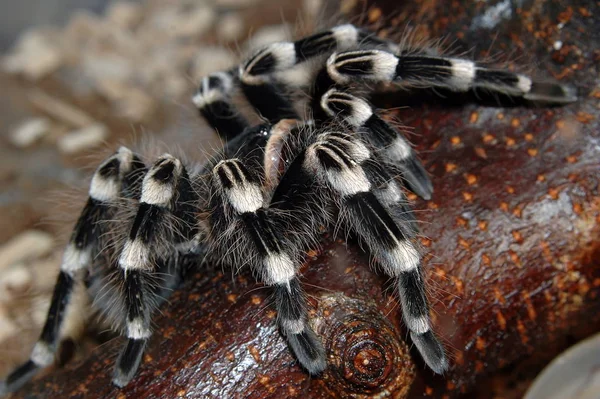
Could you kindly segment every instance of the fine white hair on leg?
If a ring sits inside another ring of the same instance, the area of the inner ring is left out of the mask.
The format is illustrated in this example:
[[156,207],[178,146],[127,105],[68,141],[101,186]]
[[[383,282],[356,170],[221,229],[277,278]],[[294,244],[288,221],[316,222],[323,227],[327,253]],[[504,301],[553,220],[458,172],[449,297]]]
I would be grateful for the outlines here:
[[[418,334],[423,334],[431,329],[429,319],[429,317],[425,315],[425,316],[414,317],[405,313],[404,316],[404,320],[408,328],[412,331]],[[404,309],[409,306],[406,302],[410,300],[410,298],[401,297],[401,300],[403,308]]]
[[280,321],[281,328],[283,329],[286,334],[299,334],[303,332],[305,328],[306,324],[305,320],[301,319],[291,320],[282,318]]
[[[240,80],[245,84],[254,85],[262,84],[269,80],[268,74],[288,69],[294,66],[297,62],[295,45],[291,42],[279,42],[272,44],[261,50],[256,54],[245,64],[240,66],[239,71]],[[271,70],[265,73],[256,73],[252,70],[257,68],[258,64],[267,59],[274,59],[275,63]]]
[[117,152],[117,156],[120,162],[120,171],[122,177],[131,170],[134,157],[133,151],[124,146],[120,146]]
[[[322,96],[320,104],[323,110],[331,117],[340,117],[350,125],[350,126],[357,127],[363,126],[366,121],[373,115],[372,107],[365,101],[355,96],[344,93],[334,88],[329,90]],[[346,112],[341,112],[342,107]]]
[[238,185],[226,191],[229,202],[234,209],[239,213],[254,212],[263,206],[263,197],[261,189],[258,185],[251,183],[246,184]]
[[336,40],[338,48],[341,51],[349,49],[357,45],[359,36],[359,33],[357,28],[351,24],[343,24],[345,25],[340,25],[333,28],[331,30]]
[[413,151],[409,143],[401,137],[397,137],[385,150],[386,155],[393,161],[400,162],[405,160],[413,156]]
[[[332,188],[344,196],[352,195],[361,192],[366,192],[370,190],[371,184],[361,166],[350,158],[346,159],[342,159],[334,149],[330,148],[330,144],[325,142],[321,142],[311,146],[307,151],[303,166],[310,171],[319,171],[323,173]],[[329,165],[323,164],[319,158],[320,156],[328,158]],[[346,165],[348,161],[352,165]]]
[[168,154],[164,154],[157,160],[152,168],[148,172],[144,178],[140,202],[163,207],[169,207],[175,193],[176,180],[182,175],[182,164],[178,159]]
[[293,261],[286,253],[270,253],[263,259],[263,263],[265,270],[265,274],[264,279],[266,284],[270,285],[279,284],[285,284],[291,280],[296,274],[296,269]]
[[132,320],[127,320],[126,324],[127,330],[127,337],[133,339],[147,339],[151,336],[151,332],[148,328],[144,326],[144,321],[140,318],[136,318]]
[[227,72],[217,72],[203,78],[198,92],[192,97],[192,101],[197,108],[203,108],[208,105],[217,101],[223,100],[229,97],[233,90],[234,86],[232,77]]
[[138,239],[133,240],[127,240],[119,258],[119,266],[125,270],[149,270],[153,267],[150,263],[150,249]]
[[522,75],[518,75],[517,74],[518,78],[517,86],[520,91],[525,94],[530,92],[532,85],[532,80],[526,76]]
[[[350,82],[355,77],[376,81],[387,82],[393,81],[396,76],[396,69],[398,65],[398,59],[394,54],[380,50],[367,50],[365,51],[351,51],[339,53],[333,53],[327,61],[327,70],[330,77],[336,82],[340,84],[345,84]],[[345,69],[354,71],[352,75],[341,73],[339,69]]]
[[245,172],[240,165],[239,160],[235,159],[220,161],[213,169],[213,174],[217,179],[229,203],[238,213],[255,212],[263,206],[264,200],[263,194],[259,185],[249,180],[248,179]]
[[64,252],[62,261],[61,265],[61,269],[67,273],[72,276],[75,272],[84,268],[88,266],[91,262],[91,258],[92,248],[90,247],[79,249],[71,242],[66,248]]
[[95,200],[102,202],[109,202],[114,201],[119,198],[121,184],[116,177],[110,176],[103,176],[97,173],[93,177],[90,186],[89,192],[89,196]]
[[328,170],[326,174],[329,182],[334,189],[340,193],[343,197],[362,192],[368,192],[371,188],[371,184],[363,170],[359,165],[354,168],[344,168],[342,171]]
[[44,367],[49,365],[54,362],[54,352],[47,343],[42,341],[38,341],[35,345],[31,354],[30,359],[35,364],[40,367]]
[[350,156],[353,161],[360,164],[371,157],[371,153],[365,144],[360,141],[356,140],[351,140],[350,136],[329,134],[325,136],[325,142],[320,141],[319,143],[324,143],[330,146],[335,147],[338,151],[342,151],[342,149],[338,147],[340,143],[345,152],[346,151],[347,155]]
[[451,77],[449,81],[449,85],[452,89],[460,91],[468,91],[472,86],[476,76],[476,64],[472,61],[460,59],[450,59],[451,67]]
[[388,205],[394,205],[404,200],[401,189],[400,189],[395,181],[390,181],[385,188],[377,191],[376,194],[378,198],[383,204]]
[[141,202],[146,203],[152,205],[163,206],[167,206],[171,201],[173,197],[174,191],[172,186],[167,184],[163,184],[151,179],[144,182],[142,190]]
[[388,250],[384,254],[386,262],[385,267],[388,274],[392,276],[396,276],[400,273],[418,269],[420,262],[420,254],[412,243],[407,240],[397,240],[397,244],[395,247]]

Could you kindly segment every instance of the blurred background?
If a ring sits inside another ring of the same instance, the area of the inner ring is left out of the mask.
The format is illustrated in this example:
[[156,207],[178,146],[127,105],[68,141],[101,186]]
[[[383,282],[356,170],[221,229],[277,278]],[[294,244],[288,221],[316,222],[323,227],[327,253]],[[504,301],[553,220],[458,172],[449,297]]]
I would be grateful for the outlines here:
[[62,25],[68,21],[72,12],[76,10],[88,10],[97,14],[102,13],[111,0],[49,0],[45,1],[33,0],[24,0],[16,2],[7,0],[2,0],[0,6],[3,11],[2,16],[0,16],[0,51],[5,51],[10,47],[21,32],[31,27],[43,25]]

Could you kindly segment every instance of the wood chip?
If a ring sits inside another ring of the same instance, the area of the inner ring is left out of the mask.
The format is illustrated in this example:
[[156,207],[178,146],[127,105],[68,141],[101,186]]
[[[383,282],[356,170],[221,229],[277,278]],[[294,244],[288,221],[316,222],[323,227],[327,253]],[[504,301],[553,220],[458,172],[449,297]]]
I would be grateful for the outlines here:
[[18,262],[22,262],[26,260],[38,258],[49,253],[53,247],[54,243],[52,236],[47,233],[37,230],[30,230],[24,232],[8,241],[0,247],[0,270],[6,269],[5,268]]
[[60,151],[66,154],[72,154],[92,148],[102,143],[108,136],[108,130],[106,126],[100,123],[96,123],[87,127],[73,131],[61,137],[58,141],[58,147]]
[[24,121],[13,130],[10,136],[10,142],[15,146],[19,148],[25,148],[30,146],[47,134],[50,128],[50,121],[46,118],[36,117],[38,118],[31,118]]
[[28,97],[32,104],[56,119],[73,127],[82,128],[95,123],[95,120],[83,111],[70,104],[69,104],[38,89],[33,89],[28,93]]

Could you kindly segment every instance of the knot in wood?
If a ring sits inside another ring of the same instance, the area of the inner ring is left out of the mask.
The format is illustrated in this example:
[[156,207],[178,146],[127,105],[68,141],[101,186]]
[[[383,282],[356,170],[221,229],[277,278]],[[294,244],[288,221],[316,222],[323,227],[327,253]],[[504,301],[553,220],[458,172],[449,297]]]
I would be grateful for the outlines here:
[[379,309],[364,301],[337,295],[323,301],[325,318],[324,323],[319,326],[324,328],[324,335],[327,341],[326,346],[329,351],[330,366],[325,377],[337,392],[344,392],[353,397],[368,397],[385,392],[394,392],[394,396],[405,387],[409,387],[415,375],[413,366],[411,362],[408,348],[390,322]]

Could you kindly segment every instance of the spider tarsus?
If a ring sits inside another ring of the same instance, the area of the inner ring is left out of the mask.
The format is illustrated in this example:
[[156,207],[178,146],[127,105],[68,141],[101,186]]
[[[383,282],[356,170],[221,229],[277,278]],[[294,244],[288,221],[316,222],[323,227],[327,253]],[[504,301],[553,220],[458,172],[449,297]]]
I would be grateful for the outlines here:
[[425,200],[430,200],[433,193],[433,186],[428,176],[426,171],[420,161],[416,157],[412,156],[403,161],[400,167],[402,171],[402,175],[401,178],[410,190]]
[[533,82],[530,91],[524,95],[525,99],[534,103],[559,105],[571,103],[577,101],[578,97],[578,91],[576,86],[547,82]]
[[422,334],[419,334],[411,331],[410,334],[412,340],[428,367],[437,374],[443,374],[448,368],[449,364],[442,345],[433,332],[430,330]]
[[311,375],[318,375],[324,371],[327,365],[325,350],[319,338],[310,327],[306,326],[301,334],[291,334],[287,335],[287,340],[302,367],[306,369]]
[[8,393],[13,392],[19,389],[24,385],[30,380],[32,379],[34,375],[38,373],[40,369],[32,360],[28,360],[16,369],[9,375],[5,381],[0,381],[0,397]]
[[134,376],[139,367],[147,340],[145,339],[128,339],[127,345],[122,352],[117,361],[117,365],[114,371],[112,380],[113,384],[121,388],[127,385]]

